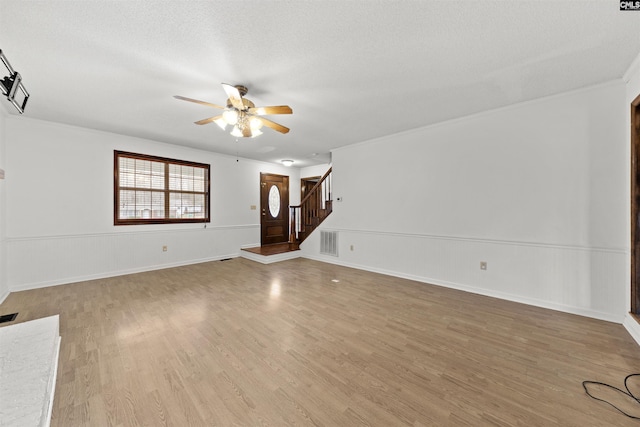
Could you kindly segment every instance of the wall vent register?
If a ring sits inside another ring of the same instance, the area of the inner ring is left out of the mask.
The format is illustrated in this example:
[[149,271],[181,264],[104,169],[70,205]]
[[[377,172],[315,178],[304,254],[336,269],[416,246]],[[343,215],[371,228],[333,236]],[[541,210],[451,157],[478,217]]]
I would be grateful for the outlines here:
[[329,231],[321,230],[320,235],[320,253],[325,255],[338,256],[338,231]]

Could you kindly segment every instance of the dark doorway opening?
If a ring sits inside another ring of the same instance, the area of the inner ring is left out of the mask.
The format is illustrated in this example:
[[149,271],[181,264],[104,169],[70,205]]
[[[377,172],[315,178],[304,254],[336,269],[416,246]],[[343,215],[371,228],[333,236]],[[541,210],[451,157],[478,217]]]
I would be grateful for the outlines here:
[[640,211],[640,122],[640,95],[631,103],[631,210],[631,312],[636,315],[640,315]]
[[320,180],[321,178],[320,176],[316,176],[314,177],[310,177],[302,178],[301,181],[301,199],[299,200],[304,200],[305,196],[307,195]]

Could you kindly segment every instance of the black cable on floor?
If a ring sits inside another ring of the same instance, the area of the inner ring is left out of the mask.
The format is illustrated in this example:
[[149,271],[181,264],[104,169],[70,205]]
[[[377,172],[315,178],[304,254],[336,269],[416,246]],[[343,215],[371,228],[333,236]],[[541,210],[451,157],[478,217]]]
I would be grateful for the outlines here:
[[633,419],[640,419],[640,417],[634,416],[627,413],[622,410],[610,402],[606,400],[594,396],[588,391],[587,384],[599,385],[607,387],[613,389],[630,397],[640,404],[640,398],[636,397],[629,389],[627,383],[630,377],[640,376],[640,373],[635,373],[626,376],[624,380],[624,384],[626,391],[606,383],[599,382],[593,381],[583,381],[582,384],[585,391],[588,396],[596,400],[601,401],[608,404],[626,416]]

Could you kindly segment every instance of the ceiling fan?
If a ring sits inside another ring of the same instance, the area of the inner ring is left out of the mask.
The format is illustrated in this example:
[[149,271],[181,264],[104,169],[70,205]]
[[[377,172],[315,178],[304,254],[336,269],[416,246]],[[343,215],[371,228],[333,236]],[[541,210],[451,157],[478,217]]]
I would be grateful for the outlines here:
[[261,116],[276,114],[292,114],[292,109],[288,106],[278,106],[256,107],[253,102],[248,99],[243,97],[248,91],[247,87],[240,85],[233,85],[222,83],[223,88],[228,96],[226,107],[177,95],[173,96],[178,99],[203,105],[223,110],[222,114],[204,119],[195,122],[195,124],[202,125],[214,122],[225,131],[227,125],[234,126],[230,134],[236,137],[255,137],[262,134],[261,129],[263,125],[284,134],[288,133],[290,129],[286,127],[267,119]]

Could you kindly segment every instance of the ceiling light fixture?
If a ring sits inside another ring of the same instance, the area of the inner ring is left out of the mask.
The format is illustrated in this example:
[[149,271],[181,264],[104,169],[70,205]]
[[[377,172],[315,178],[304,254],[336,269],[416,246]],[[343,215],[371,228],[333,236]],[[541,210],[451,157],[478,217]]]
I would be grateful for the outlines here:
[[263,126],[263,123],[261,119],[257,117],[251,116],[244,111],[238,109],[228,104],[227,107],[222,114],[221,118],[213,120],[219,127],[225,130],[227,125],[233,126],[231,133],[232,136],[237,137],[249,137],[254,138],[264,133],[260,130]]
[[225,130],[227,125],[227,122],[222,118],[217,118],[213,120],[222,130]]
[[237,125],[236,126],[235,125],[230,133],[230,134],[235,137],[243,137],[243,133],[242,132]]
[[289,167],[293,165],[294,161],[293,160],[285,159],[287,160],[282,160],[281,162],[284,166]]
[[239,115],[238,110],[232,107],[227,107],[223,113],[222,115],[224,122],[225,122],[230,125],[236,125],[238,121],[239,117]]
[[223,110],[219,115],[196,121],[195,124],[202,125],[210,123],[216,123],[222,130],[226,130],[228,125],[232,126],[231,135],[237,138],[242,137],[257,137],[263,133],[260,129],[264,126],[268,127],[278,132],[285,134],[289,132],[288,128],[265,118],[259,117],[264,115],[279,114],[292,114],[292,109],[286,105],[261,107],[256,107],[252,101],[244,97],[248,89],[242,85],[231,85],[223,83],[223,88],[227,94],[228,98],[225,106],[218,105],[186,97],[175,95],[175,98]]

